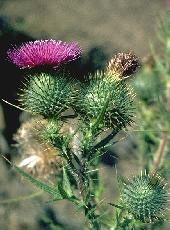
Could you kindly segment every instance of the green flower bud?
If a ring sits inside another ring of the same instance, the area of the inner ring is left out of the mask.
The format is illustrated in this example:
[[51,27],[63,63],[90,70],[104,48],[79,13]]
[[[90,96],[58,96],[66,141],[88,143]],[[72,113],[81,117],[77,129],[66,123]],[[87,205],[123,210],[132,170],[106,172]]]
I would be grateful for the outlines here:
[[126,82],[119,81],[108,73],[98,72],[93,76],[90,75],[86,83],[81,87],[80,92],[80,96],[75,107],[75,108],[79,114],[86,118],[86,120],[92,122],[98,119],[99,116],[101,116],[100,126],[105,127],[114,128],[115,130],[119,130],[128,125],[131,124],[133,115],[133,97],[132,90],[124,83]]
[[129,213],[133,214],[135,218],[143,222],[152,222],[158,218],[161,213],[162,209],[163,211],[167,202],[167,193],[166,195],[165,185],[162,181],[160,177],[156,176],[143,175],[142,172],[140,176],[138,176],[134,177],[129,183],[125,185],[121,192],[121,197],[123,204],[128,211]]
[[38,114],[44,116],[45,118],[49,118],[56,117],[68,108],[70,107],[74,100],[76,91],[75,88],[73,91],[73,85],[71,81],[62,76],[53,76],[49,74],[43,73],[40,74],[35,76],[30,76],[29,80],[26,83],[24,89],[22,89],[22,92],[20,96],[20,101],[24,109],[31,112],[33,114]]

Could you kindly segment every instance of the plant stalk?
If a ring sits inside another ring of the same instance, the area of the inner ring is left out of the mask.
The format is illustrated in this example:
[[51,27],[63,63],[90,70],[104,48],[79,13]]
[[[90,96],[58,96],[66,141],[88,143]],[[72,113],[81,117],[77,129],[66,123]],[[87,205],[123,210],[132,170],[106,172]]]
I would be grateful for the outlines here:
[[168,139],[167,136],[167,132],[164,132],[163,137],[161,138],[159,146],[157,151],[155,155],[155,158],[154,158],[152,170],[150,174],[153,176],[155,176],[155,175],[157,172],[161,163],[161,162],[163,155],[164,150]]
[[79,180],[78,187],[79,185],[80,194],[81,194],[84,205],[84,210],[85,216],[88,220],[91,226],[91,229],[94,230],[100,230],[101,228],[97,218],[98,218],[95,212],[96,208],[96,206],[94,202],[94,196],[92,196],[90,189],[90,180],[89,176],[87,172],[87,169],[86,164],[82,164],[79,176]]

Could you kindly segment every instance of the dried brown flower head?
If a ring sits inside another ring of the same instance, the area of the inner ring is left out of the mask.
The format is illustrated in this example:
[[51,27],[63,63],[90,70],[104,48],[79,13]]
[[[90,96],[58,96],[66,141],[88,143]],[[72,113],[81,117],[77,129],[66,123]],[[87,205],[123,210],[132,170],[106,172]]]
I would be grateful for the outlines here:
[[109,63],[107,68],[110,73],[118,75],[119,78],[123,79],[128,77],[135,73],[138,68],[140,67],[140,63],[138,58],[131,52],[126,53],[123,52],[119,53],[118,53],[114,56],[112,58]]
[[50,144],[46,143],[45,143],[39,138],[39,134],[42,129],[47,122],[45,119],[37,118],[32,118],[26,122],[21,125],[17,132],[14,136],[14,140],[18,143],[16,145],[18,149],[20,157],[18,164],[19,167],[23,167],[26,171],[30,173],[34,176],[41,178],[46,179],[53,175],[60,170],[62,166],[63,160],[59,154],[58,154],[56,149],[53,148]]

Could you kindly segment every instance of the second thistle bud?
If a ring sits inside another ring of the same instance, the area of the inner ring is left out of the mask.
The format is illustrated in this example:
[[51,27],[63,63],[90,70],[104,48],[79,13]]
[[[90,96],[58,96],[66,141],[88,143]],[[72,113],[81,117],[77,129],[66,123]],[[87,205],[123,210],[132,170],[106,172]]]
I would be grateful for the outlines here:
[[100,120],[99,128],[104,127],[112,128],[115,130],[120,130],[130,125],[133,121],[133,114],[134,110],[133,103],[133,90],[123,82],[118,81],[114,78],[110,81],[112,76],[108,73],[100,72],[96,72],[94,76],[90,75],[84,85],[82,84],[80,91],[80,95],[75,106],[75,110],[83,117],[85,117],[88,123],[93,122],[95,123],[99,118]]

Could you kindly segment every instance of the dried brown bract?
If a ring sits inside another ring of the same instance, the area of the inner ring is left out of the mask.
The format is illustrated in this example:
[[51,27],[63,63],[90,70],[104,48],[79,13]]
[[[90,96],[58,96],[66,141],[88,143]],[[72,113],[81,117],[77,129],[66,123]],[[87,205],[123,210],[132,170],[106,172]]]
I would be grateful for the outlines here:
[[114,56],[112,58],[109,63],[107,68],[109,72],[110,72],[119,76],[119,78],[123,79],[128,77],[135,73],[138,68],[140,67],[140,63],[138,57],[136,56],[131,52],[126,53],[122,52],[120,53],[118,53]]

